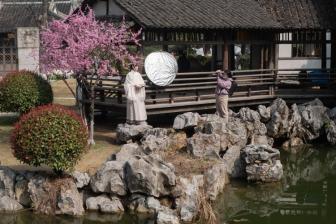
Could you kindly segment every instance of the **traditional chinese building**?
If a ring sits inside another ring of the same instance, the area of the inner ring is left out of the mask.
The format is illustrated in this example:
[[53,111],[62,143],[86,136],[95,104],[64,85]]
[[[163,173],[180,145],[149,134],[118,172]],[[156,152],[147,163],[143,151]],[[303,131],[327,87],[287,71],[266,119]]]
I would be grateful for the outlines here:
[[[331,0],[217,0],[210,1],[171,0],[86,0],[83,5],[89,4],[94,10],[98,18],[113,22],[119,20],[124,17],[129,21],[133,22],[135,29],[143,28],[143,51],[145,55],[154,50],[164,50],[172,52],[179,56],[185,51],[191,60],[188,71],[212,70],[224,67],[232,70],[241,69],[256,69],[275,68],[279,69],[302,68],[330,68],[332,61],[332,52],[331,43],[332,33],[335,26],[335,3]],[[193,56],[203,58],[203,64],[199,64]]]
[[60,0],[50,1],[50,4],[44,5],[42,0],[2,0],[0,3],[0,76],[7,72],[19,69],[27,69],[35,71],[38,71],[39,65],[39,27],[42,26],[44,13],[45,11],[47,19],[59,19],[71,12],[73,3],[69,0]]
[[[175,80],[171,85],[161,88],[148,84],[147,89],[146,107],[149,114],[175,113],[179,112],[215,109],[214,89],[216,84],[216,79],[210,75],[217,69],[230,69],[234,75],[239,87],[237,92],[229,100],[229,106],[240,106],[269,103],[276,97],[281,97],[290,102],[300,102],[319,97],[323,100],[335,100],[336,39],[336,1],[330,0],[177,0],[84,0],[82,7],[91,6],[97,18],[110,22],[119,22],[124,18],[134,30],[142,29],[142,47],[136,50],[144,57],[154,51],[167,51],[175,55],[178,61],[179,71]],[[125,108],[125,101],[122,84],[108,81],[102,82],[101,87],[96,88],[97,93],[96,108],[109,109],[122,112]]]

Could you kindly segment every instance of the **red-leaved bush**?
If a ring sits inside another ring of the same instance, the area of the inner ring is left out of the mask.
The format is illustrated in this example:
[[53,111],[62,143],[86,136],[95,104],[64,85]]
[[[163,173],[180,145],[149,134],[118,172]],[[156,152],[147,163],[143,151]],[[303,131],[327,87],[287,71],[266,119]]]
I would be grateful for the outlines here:
[[15,126],[12,136],[11,143],[14,156],[21,161],[27,164],[35,166],[46,165],[52,168],[57,173],[73,168],[87,148],[87,140],[88,136],[87,129],[82,120],[75,112],[60,105],[45,105],[33,109],[28,113],[22,116]]

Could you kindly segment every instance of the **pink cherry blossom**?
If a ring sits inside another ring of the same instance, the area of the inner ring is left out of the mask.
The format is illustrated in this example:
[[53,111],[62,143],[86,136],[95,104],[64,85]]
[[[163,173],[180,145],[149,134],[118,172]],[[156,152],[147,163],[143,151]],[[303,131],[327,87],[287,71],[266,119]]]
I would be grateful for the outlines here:
[[129,64],[137,64],[139,60],[138,56],[131,53],[126,46],[131,45],[139,45],[139,38],[141,31],[137,32],[131,32],[124,21],[118,26],[102,21],[96,20],[92,9],[88,8],[85,12],[81,11],[68,17],[63,20],[55,20],[49,23],[47,27],[43,28],[41,32],[41,50],[40,59],[42,71],[46,73],[56,70],[61,70],[72,71],[77,74],[97,73],[98,76],[120,73],[123,69],[127,68]]

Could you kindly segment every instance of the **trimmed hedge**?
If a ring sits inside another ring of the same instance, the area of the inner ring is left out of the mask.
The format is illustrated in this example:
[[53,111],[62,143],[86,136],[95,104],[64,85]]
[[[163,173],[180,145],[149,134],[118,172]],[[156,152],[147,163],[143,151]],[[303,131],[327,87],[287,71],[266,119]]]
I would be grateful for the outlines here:
[[60,105],[45,105],[33,109],[28,113],[22,116],[16,124],[13,132],[11,141],[13,153],[15,157],[24,163],[35,166],[46,165],[52,168],[57,173],[68,170],[74,167],[82,154],[86,151],[87,147],[88,131],[80,116],[73,111],[66,108]]
[[53,102],[53,94],[51,86],[48,81],[44,79],[36,73],[28,71],[23,70],[21,71],[13,72],[6,75],[0,82],[0,111],[5,112],[15,112],[24,113],[37,106],[49,104]]

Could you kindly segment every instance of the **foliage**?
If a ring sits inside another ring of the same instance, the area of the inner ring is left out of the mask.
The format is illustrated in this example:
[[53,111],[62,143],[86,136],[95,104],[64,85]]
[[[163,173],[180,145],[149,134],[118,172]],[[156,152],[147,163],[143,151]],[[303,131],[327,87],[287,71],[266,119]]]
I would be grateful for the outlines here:
[[22,116],[15,126],[11,139],[13,152],[14,156],[21,161],[27,164],[35,166],[39,166],[43,164],[51,167],[57,173],[73,168],[80,157],[87,147],[87,139],[88,135],[87,130],[82,120],[75,112],[60,105],[45,105],[33,109],[28,113]]
[[91,73],[97,72],[98,75],[116,74],[127,68],[129,64],[138,64],[138,58],[129,51],[128,44],[140,45],[138,38],[141,32],[134,33],[129,30],[124,21],[120,26],[116,26],[111,23],[96,20],[93,11],[87,8],[86,12],[81,11],[68,17],[64,20],[54,20],[45,28],[41,32],[41,43],[42,49],[40,58],[42,70],[47,73],[55,69],[72,71],[76,74]]
[[32,72],[22,70],[24,71],[20,71],[7,74],[0,82],[0,110],[4,112],[15,112],[24,113],[28,111],[34,107],[51,103],[53,100],[53,94],[51,86],[47,81],[37,74]]

